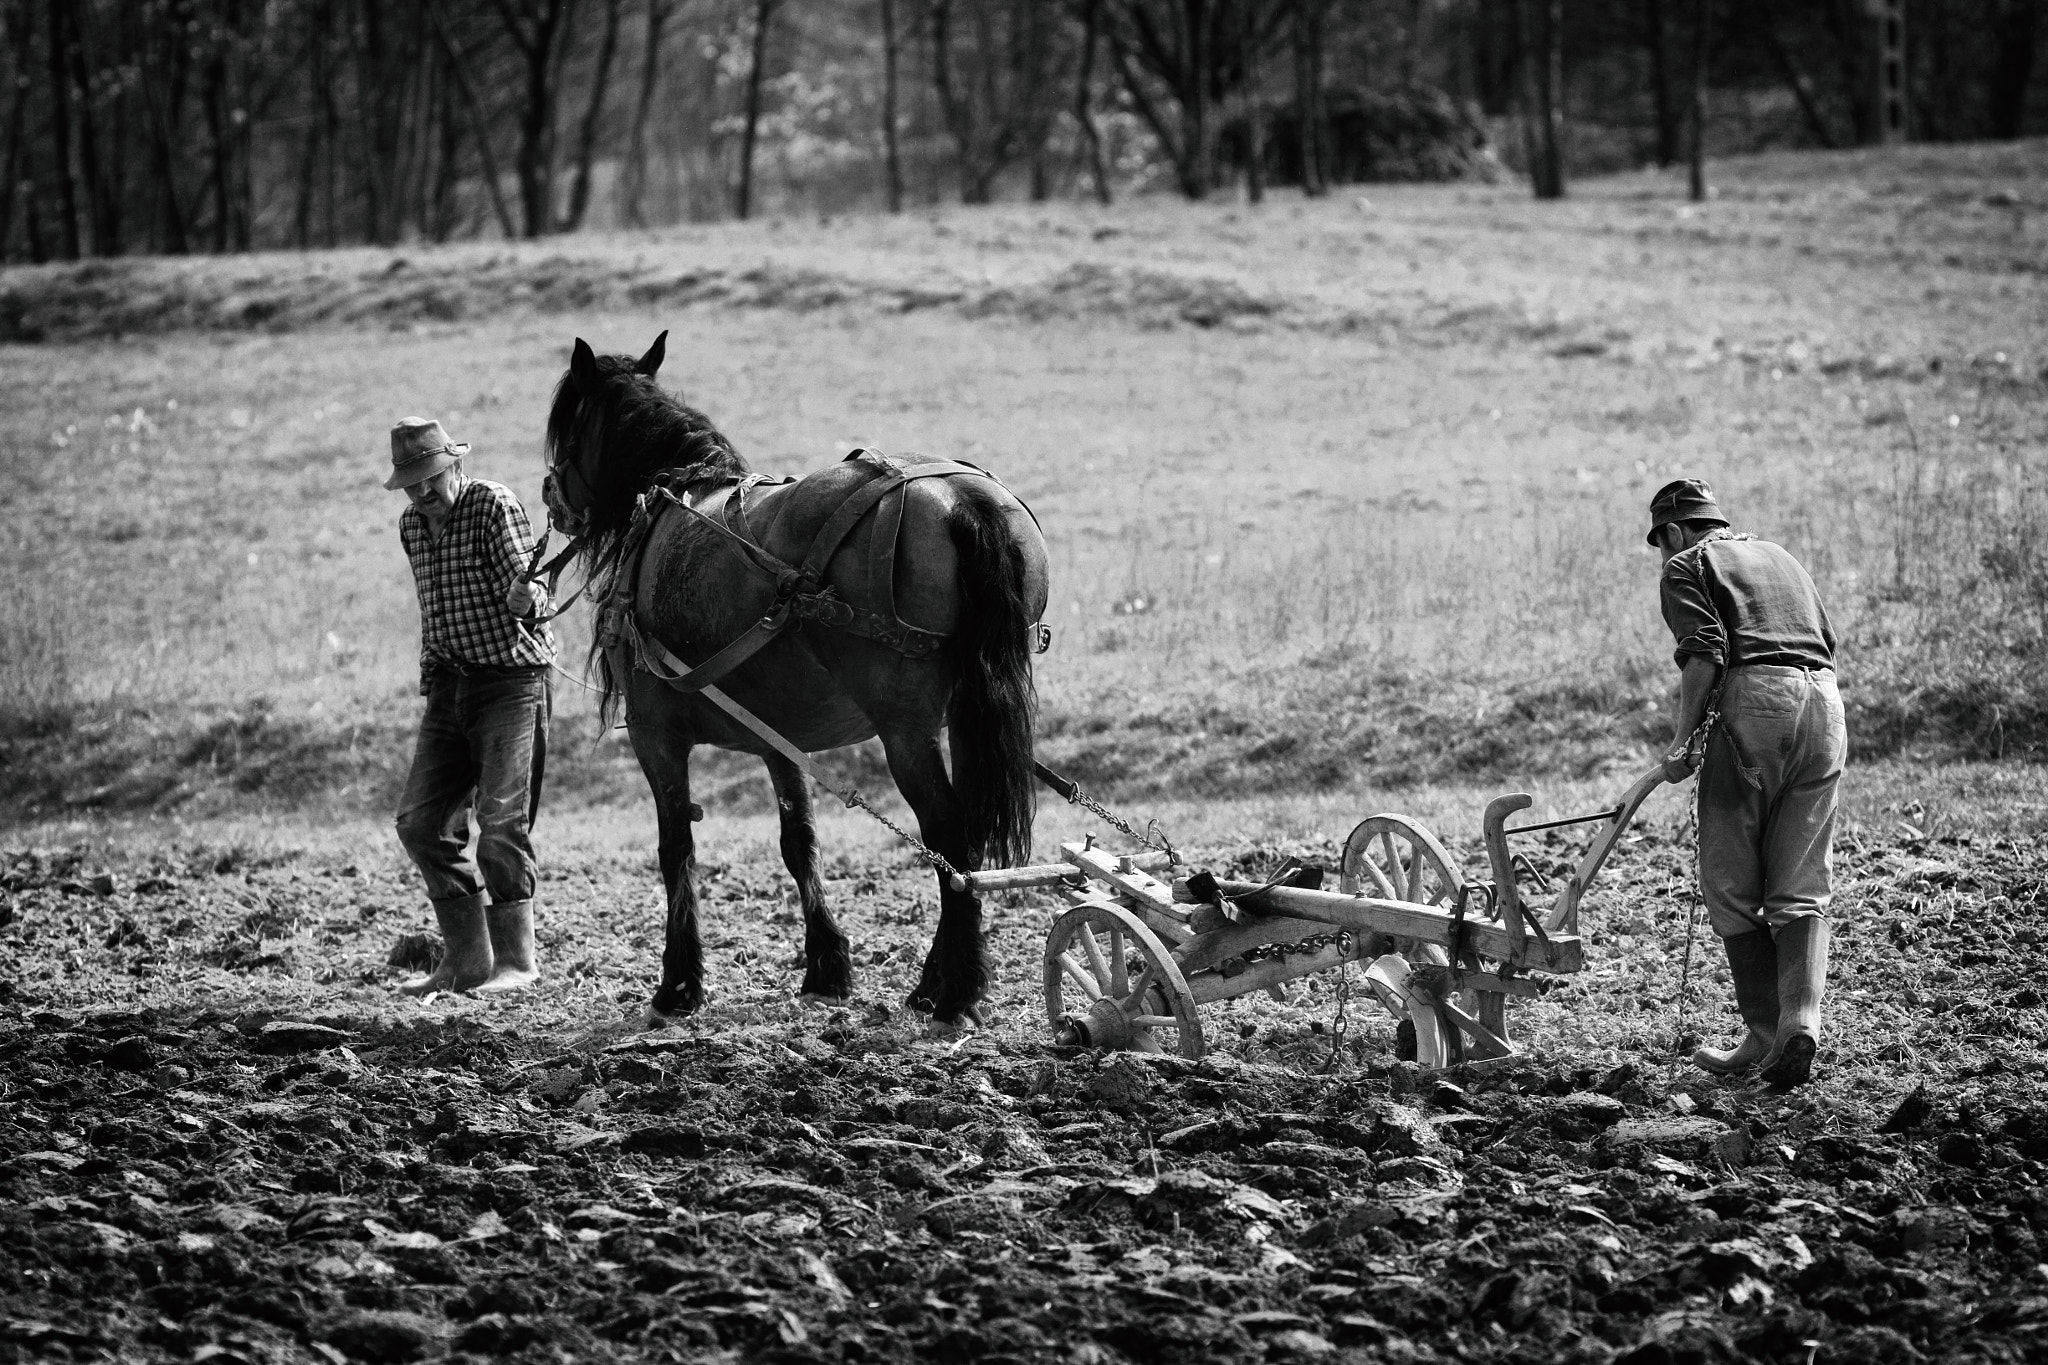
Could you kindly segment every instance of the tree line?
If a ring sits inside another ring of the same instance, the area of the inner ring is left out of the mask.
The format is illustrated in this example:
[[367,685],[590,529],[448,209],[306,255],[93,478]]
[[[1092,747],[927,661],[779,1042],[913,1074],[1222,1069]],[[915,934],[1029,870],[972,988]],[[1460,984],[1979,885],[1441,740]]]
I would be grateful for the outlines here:
[[1398,125],[1411,138],[1491,138],[1542,196],[1565,194],[1570,173],[1611,161],[1693,162],[1696,193],[1709,140],[1738,131],[1718,110],[1739,103],[1748,140],[1834,147],[1891,139],[2009,138],[2048,129],[2048,99],[2035,62],[2048,0],[0,0],[0,260],[235,251],[481,236],[537,238],[591,225],[649,227],[683,220],[1076,194],[1102,199],[1156,183],[1195,199],[1228,187],[1256,201],[1274,179],[1320,194],[1331,182],[1446,162],[1376,163],[1357,146]]

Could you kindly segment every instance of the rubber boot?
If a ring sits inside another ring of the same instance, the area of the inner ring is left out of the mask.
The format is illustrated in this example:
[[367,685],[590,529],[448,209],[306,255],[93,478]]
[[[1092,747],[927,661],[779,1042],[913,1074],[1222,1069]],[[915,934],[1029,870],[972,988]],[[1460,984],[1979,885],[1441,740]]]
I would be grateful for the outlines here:
[[1821,1009],[1827,975],[1830,925],[1818,915],[1794,918],[1775,932],[1780,1010],[1775,1043],[1761,1070],[1762,1079],[1776,1087],[1791,1088],[1808,1082],[1821,1028]]
[[1758,931],[1724,939],[1738,1012],[1748,1031],[1733,1049],[1698,1048],[1692,1056],[1693,1065],[1712,1074],[1729,1074],[1742,1071],[1763,1061],[1772,1049],[1780,1014],[1777,950],[1769,931]]
[[486,913],[490,943],[495,961],[495,969],[489,980],[476,987],[479,993],[502,993],[521,989],[538,981],[534,932],[533,903],[531,899],[490,905]]
[[445,991],[466,991],[491,978],[494,961],[485,915],[483,895],[477,894],[434,902],[434,910],[442,934],[444,950],[440,964],[429,974],[401,984],[399,989],[410,996]]

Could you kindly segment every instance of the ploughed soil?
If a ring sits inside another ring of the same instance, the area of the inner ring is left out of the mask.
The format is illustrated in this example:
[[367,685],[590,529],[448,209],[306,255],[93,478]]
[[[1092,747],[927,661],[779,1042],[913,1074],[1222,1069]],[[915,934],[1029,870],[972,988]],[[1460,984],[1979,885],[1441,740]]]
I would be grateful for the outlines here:
[[[1790,1094],[1706,1078],[1671,1062],[1687,925],[1685,844],[1655,827],[1624,847],[1595,896],[1589,969],[1538,1001],[1510,1006],[1529,1055],[1497,1068],[1428,1073],[1393,1059],[1391,1027],[1352,978],[1209,1009],[1204,1061],[1055,1049],[1040,1012],[1039,956],[1053,901],[1021,895],[988,902],[998,976],[986,1029],[935,1041],[898,1007],[930,933],[930,881],[893,852],[830,861],[828,886],[856,943],[860,996],[836,1008],[793,1001],[800,925],[770,848],[704,870],[712,1004],[678,1028],[647,1034],[631,1023],[657,964],[659,892],[646,854],[559,858],[545,883],[547,982],[517,1002],[396,997],[390,956],[420,958],[418,888],[384,844],[347,857],[185,843],[132,852],[14,847],[0,856],[0,1360],[376,1361],[420,1358],[1200,1361],[1270,1359],[2021,1361],[2048,1353],[2048,1122],[2039,967],[2048,854],[2006,839],[1938,840],[1904,826],[1844,837],[1832,1025],[1820,1082]],[[1691,959],[1689,1023],[1720,1035],[1731,1016],[1705,929]],[[1256,870],[1312,847],[1203,852],[1214,869]]]

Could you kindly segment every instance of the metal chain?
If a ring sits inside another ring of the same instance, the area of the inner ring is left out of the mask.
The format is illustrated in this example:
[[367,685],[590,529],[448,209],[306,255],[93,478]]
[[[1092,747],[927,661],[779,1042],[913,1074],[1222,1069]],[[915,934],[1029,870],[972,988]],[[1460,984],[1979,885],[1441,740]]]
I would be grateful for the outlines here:
[[950,878],[963,875],[947,859],[897,824],[886,815],[872,806],[858,789],[853,789],[843,798],[848,806],[860,808],[909,845],[927,863]]
[[1695,779],[1692,807],[1692,860],[1687,932],[1678,995],[1678,1021],[1674,1044],[1674,1056],[1682,1052],[1689,1012],[1689,984],[1692,953],[1699,914],[1703,904],[1701,881],[1699,809],[1700,803],[1699,782]]
[[1073,783],[1070,803],[1082,807],[1143,846],[1165,852],[1177,864],[1182,862],[1170,839],[1156,819],[1148,820],[1146,831],[1142,833],[1114,812],[1089,797],[1079,783]]
[[1332,1045],[1322,1069],[1326,1074],[1334,1069],[1343,1047],[1348,1030],[1347,1008],[1350,996],[1349,961],[1338,963],[1338,979],[1336,993],[1336,1006],[1331,1025]]

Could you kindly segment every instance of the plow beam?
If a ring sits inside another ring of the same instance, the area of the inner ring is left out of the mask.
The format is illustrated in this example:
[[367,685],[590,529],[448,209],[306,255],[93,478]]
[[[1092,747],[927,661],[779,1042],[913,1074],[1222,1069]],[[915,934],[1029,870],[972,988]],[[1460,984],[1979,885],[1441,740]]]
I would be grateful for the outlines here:
[[[1299,888],[1275,887],[1260,889],[1259,883],[1219,881],[1218,885],[1225,895],[1245,895],[1239,905],[1260,913],[1311,921],[1364,933],[1392,935],[1452,948],[1454,919],[1449,912],[1415,903]],[[1532,937],[1523,941],[1522,969],[1560,974],[1577,973],[1585,964],[1582,941],[1576,934],[1552,933],[1547,946]],[[1516,946],[1514,937],[1501,923],[1467,918],[1463,925],[1464,943],[1485,957],[1509,961]],[[1197,902],[1183,878],[1174,884],[1175,901],[1190,904]]]

